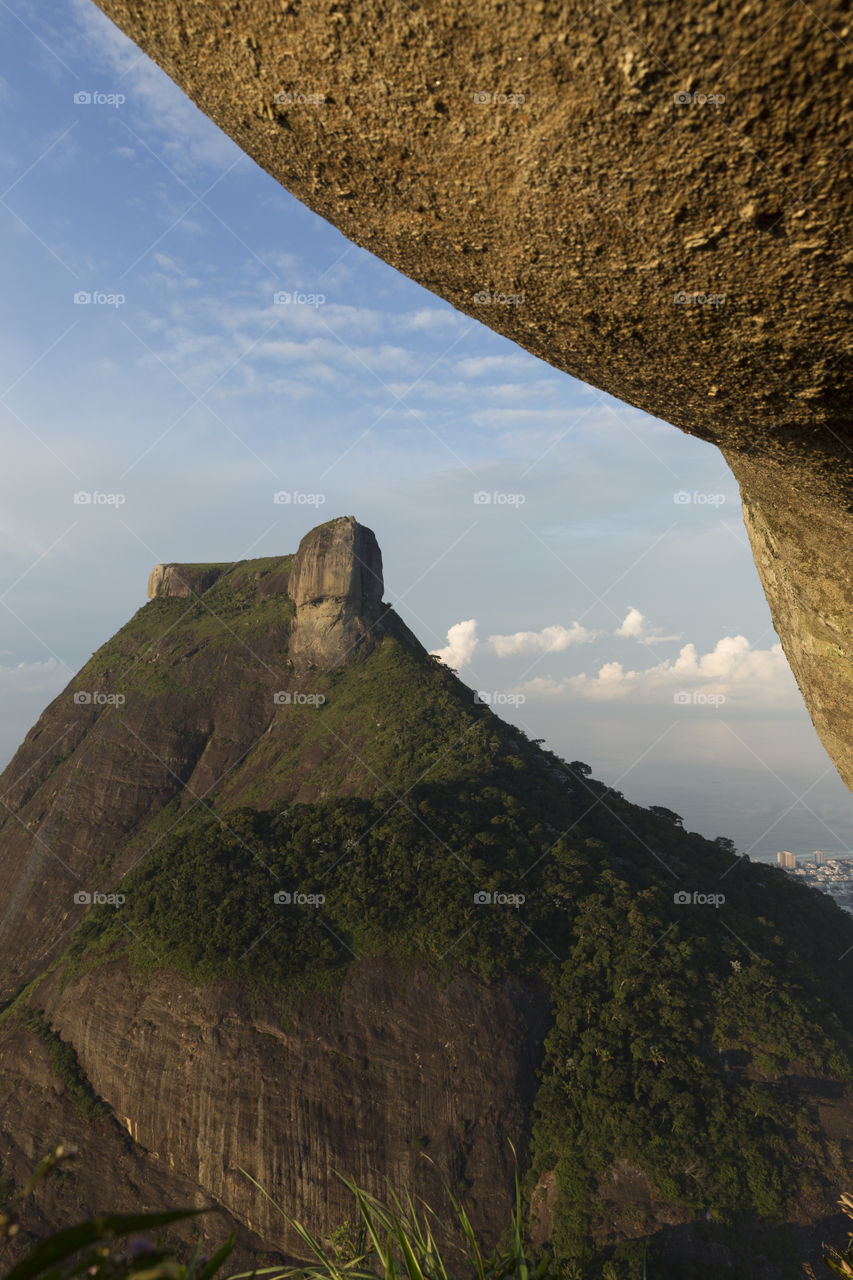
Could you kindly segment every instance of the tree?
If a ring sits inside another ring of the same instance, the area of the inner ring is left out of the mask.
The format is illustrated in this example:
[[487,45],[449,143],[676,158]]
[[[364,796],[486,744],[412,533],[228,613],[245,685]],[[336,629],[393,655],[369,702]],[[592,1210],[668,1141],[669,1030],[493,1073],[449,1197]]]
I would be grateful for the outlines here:
[[649,807],[649,811],[657,816],[670,822],[677,826],[683,826],[683,820],[681,816],[666,807],[653,805]]

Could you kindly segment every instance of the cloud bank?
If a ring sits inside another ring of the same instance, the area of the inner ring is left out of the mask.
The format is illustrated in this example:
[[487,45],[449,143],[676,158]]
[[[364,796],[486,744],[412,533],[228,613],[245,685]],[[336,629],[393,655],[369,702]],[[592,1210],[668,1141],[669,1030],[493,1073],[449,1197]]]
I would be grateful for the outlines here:
[[604,663],[594,675],[584,673],[559,679],[535,678],[520,687],[527,696],[554,697],[573,697],[593,701],[614,701],[632,699],[655,701],[666,699],[676,702],[711,702],[713,694],[717,696],[716,707],[729,699],[745,702],[795,705],[798,699],[797,687],[780,644],[764,649],[753,649],[745,636],[722,637],[711,651],[700,656],[694,644],[685,644],[677,657],[643,670],[627,670],[621,662]]
[[520,654],[536,654],[561,652],[574,645],[588,643],[598,634],[574,621],[569,629],[561,625],[547,626],[538,632],[521,631],[508,635],[491,635],[488,642],[500,658],[504,658]]
[[633,639],[645,644],[676,642],[682,638],[681,634],[667,636],[663,635],[660,628],[652,627],[642,613],[636,607],[631,606],[624,620],[614,633],[617,637]]

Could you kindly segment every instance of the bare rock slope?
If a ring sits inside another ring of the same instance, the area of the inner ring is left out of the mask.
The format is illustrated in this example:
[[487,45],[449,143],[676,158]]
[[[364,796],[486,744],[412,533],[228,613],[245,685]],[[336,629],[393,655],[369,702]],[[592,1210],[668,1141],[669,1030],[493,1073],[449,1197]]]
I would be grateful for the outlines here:
[[589,6],[576,0],[487,0],[467,7],[456,0],[390,7],[381,0],[281,4],[268,0],[97,0],[101,7],[258,163],[351,239],[549,363],[720,447],[740,483],[750,537],[777,629],[819,733],[845,781],[853,784],[853,623],[850,604],[853,472],[850,431],[848,161],[853,120],[847,95],[853,64],[846,6],[835,0],[816,5],[718,0],[688,6],[637,1]]

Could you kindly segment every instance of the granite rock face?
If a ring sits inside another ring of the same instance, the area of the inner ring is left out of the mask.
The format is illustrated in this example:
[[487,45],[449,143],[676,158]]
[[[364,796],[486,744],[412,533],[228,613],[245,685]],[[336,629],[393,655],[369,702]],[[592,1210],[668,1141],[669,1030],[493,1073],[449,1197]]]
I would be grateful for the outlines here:
[[524,1156],[542,1043],[550,1021],[549,995],[510,978],[488,987],[461,972],[442,988],[417,969],[407,974],[388,961],[366,960],[353,965],[337,1000],[312,996],[282,1010],[273,1000],[249,997],[243,988],[218,982],[199,988],[163,969],[142,982],[129,976],[122,961],[84,975],[61,990],[50,979],[39,987],[36,999],[64,1040],[71,1042],[91,1083],[153,1166],[193,1185],[211,1202],[225,1206],[247,1230],[276,1250],[298,1251],[298,1239],[239,1169],[247,1169],[288,1213],[325,1235],[353,1215],[352,1196],[333,1174],[336,1169],[381,1195],[385,1176],[441,1203],[441,1182],[421,1150],[458,1183],[464,1180],[476,1189],[476,1218],[487,1236],[495,1240],[508,1214],[512,1171],[511,1140]]
[[237,1226],[237,1242],[234,1257],[228,1261],[236,1270],[252,1268],[265,1242],[245,1227],[194,1182],[178,1174],[168,1160],[154,1161],[112,1114],[93,1117],[82,1114],[70,1098],[67,1087],[53,1070],[48,1047],[13,1017],[0,1025],[0,1160],[4,1181],[22,1189],[41,1159],[59,1140],[77,1148],[80,1156],[70,1165],[71,1177],[51,1178],[42,1183],[37,1196],[26,1199],[19,1211],[21,1234],[4,1253],[4,1262],[13,1265],[34,1241],[83,1218],[87,1213],[156,1211],[166,1205],[208,1210],[189,1224],[178,1224],[169,1231],[171,1238],[192,1245],[200,1236],[209,1256]]
[[328,669],[369,652],[380,633],[375,625],[380,622],[383,580],[381,551],[373,533],[350,516],[340,518],[311,530],[300,542],[289,580],[288,592],[296,607],[296,620],[290,644],[290,656],[295,664],[316,666]]
[[147,599],[159,597],[182,597],[186,598],[202,594],[211,587],[223,571],[223,566],[210,566],[177,564],[173,563],[156,565],[149,577],[147,587]]
[[850,304],[848,223],[843,161],[853,139],[847,89],[853,69],[846,5],[830,0],[820,11],[778,0],[757,5],[721,0],[690,6],[633,1],[591,8],[577,0],[487,0],[472,6],[449,0],[390,8],[381,0],[280,5],[269,0],[97,0],[101,7],[260,165],[351,239],[543,360],[722,449],[741,486],[756,557],[777,630],[822,739],[848,784],[853,782],[850,705],[853,700],[853,642],[848,565],[853,527],[853,446],[849,351],[843,319]]

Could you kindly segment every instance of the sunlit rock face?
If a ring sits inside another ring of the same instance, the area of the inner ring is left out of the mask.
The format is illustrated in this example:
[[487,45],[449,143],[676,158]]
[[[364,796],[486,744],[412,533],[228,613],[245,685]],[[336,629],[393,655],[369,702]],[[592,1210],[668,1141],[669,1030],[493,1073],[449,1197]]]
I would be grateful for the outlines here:
[[221,576],[224,566],[214,566],[192,565],[171,563],[156,565],[149,576],[147,587],[147,598],[180,597],[187,598],[200,595],[210,587]]
[[348,515],[313,529],[301,541],[290,576],[288,591],[296,607],[296,620],[290,643],[290,656],[295,665],[310,664],[328,669],[369,651],[378,637],[376,626],[380,618],[383,583],[381,552],[373,532]]
[[627,0],[616,9],[568,0],[534,4],[521,0],[438,0],[424,8],[367,0],[347,4],[278,4],[268,0],[98,0],[100,6],[255,160],[312,209],[391,265],[557,368],[721,447],[741,486],[753,548],[777,629],[821,738],[848,784],[852,783],[853,635],[849,554],[853,533],[850,370],[845,339],[848,191],[840,177],[853,125],[846,96],[853,69],[846,4],[831,0],[819,11],[779,0],[749,6],[735,0],[688,6]]

